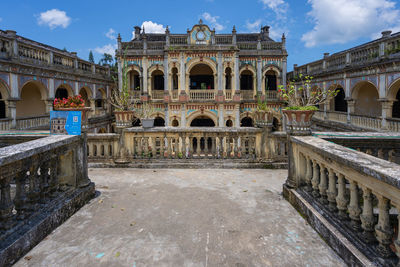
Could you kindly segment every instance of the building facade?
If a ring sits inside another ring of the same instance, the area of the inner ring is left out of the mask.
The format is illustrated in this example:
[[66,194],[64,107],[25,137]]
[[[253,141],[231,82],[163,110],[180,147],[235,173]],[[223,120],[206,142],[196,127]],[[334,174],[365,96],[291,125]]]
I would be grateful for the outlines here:
[[321,121],[330,121],[338,123],[334,125],[343,130],[342,124],[347,124],[350,128],[354,127],[381,130],[400,131],[400,33],[393,34],[389,31],[383,31],[381,37],[370,42],[342,51],[333,54],[325,53],[322,59],[299,66],[295,64],[293,72],[288,73],[288,79],[296,79],[300,74],[313,76],[313,89],[324,90],[331,87],[336,87],[339,91],[336,97],[329,103],[320,107],[322,111],[316,114]]
[[110,131],[112,122],[111,109],[107,101],[111,91],[113,84],[108,66],[101,66],[78,58],[76,53],[62,50],[17,35],[15,31],[10,30],[4,31],[0,30],[0,130],[18,129],[16,130],[49,128],[49,113],[53,108],[54,98],[65,98],[79,94],[85,99],[85,105],[92,108],[89,117],[89,126],[93,132],[105,132]]
[[[281,42],[276,42],[269,37],[269,26],[262,27],[260,33],[236,33],[235,26],[230,34],[218,34],[200,21],[185,33],[179,34],[171,34],[167,26],[165,33],[161,34],[146,33],[145,29],[135,26],[135,38],[125,43],[118,36],[118,49],[116,54],[119,62],[119,82],[122,78],[123,66],[128,67],[128,74],[129,86],[135,98],[141,101],[150,101],[157,110],[154,115],[156,125],[181,127],[202,126],[233,127],[253,126],[254,122],[253,112],[257,105],[257,99],[267,99],[270,106],[279,111],[282,103],[277,99],[277,87],[286,82],[287,52],[285,46],[285,38],[283,34]],[[278,115],[274,121],[279,125],[280,119]]]

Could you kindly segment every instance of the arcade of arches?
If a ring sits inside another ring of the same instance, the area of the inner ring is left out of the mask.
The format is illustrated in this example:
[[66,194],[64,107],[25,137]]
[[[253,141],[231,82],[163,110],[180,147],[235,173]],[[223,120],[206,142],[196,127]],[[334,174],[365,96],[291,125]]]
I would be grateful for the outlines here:
[[192,121],[190,125],[192,127],[215,127],[215,125],[214,121],[210,118],[206,116],[199,116],[192,120]]

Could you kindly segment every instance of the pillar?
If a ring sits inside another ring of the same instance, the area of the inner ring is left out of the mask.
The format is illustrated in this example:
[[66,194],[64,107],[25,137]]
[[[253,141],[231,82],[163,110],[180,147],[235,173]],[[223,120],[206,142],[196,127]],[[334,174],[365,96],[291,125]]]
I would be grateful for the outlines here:
[[164,58],[164,92],[166,95],[169,91],[169,76],[168,59],[168,55],[169,54],[165,53]]
[[8,100],[7,99],[6,104],[8,107],[8,117],[12,119],[11,124],[11,128],[14,129],[16,128],[16,101],[14,100]]
[[219,119],[218,123],[219,125],[217,126],[222,127],[224,126],[224,106],[223,104],[219,104],[218,111],[218,115]]
[[181,104],[181,118],[180,127],[186,127],[186,108],[185,104]]
[[237,104],[235,106],[235,127],[238,128],[240,127],[240,106],[241,105]]
[[55,97],[55,83],[54,78],[50,78],[48,83],[49,89],[49,99],[54,99]]
[[239,69],[239,56],[237,53],[235,56],[234,68],[235,84],[235,91],[239,92],[240,88],[240,84]]
[[382,112],[382,129],[387,129],[387,118],[391,118],[392,117],[392,113],[393,101],[389,100],[383,100],[382,102],[381,100]]
[[217,65],[218,63],[217,70],[217,76],[218,84],[217,82],[218,90],[218,95],[221,91],[222,94],[223,86],[223,70],[222,57],[222,53],[220,52],[218,52],[218,54],[217,61],[218,59]]
[[147,57],[144,57],[143,60],[143,94],[146,96],[148,96],[148,65],[147,67],[148,63]]
[[355,109],[355,100],[352,99],[348,99],[347,102],[348,106],[347,115],[347,122],[350,123],[351,123],[351,114],[354,113]]
[[122,90],[123,73],[122,73],[123,71],[122,67],[121,58],[118,58],[117,62],[118,64],[118,87],[119,91],[123,91]]
[[287,77],[287,61],[286,56],[282,61],[282,84],[286,89]]
[[165,127],[169,126],[169,110],[168,103],[166,103],[165,106]]
[[262,65],[261,58],[258,58],[257,61],[257,74],[256,72],[257,80],[257,94],[260,95],[262,94]]

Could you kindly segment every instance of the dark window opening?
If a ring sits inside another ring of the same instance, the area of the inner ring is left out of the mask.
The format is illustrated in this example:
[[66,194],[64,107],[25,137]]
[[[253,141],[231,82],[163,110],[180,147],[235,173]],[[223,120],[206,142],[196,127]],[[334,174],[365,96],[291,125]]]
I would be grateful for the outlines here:
[[233,124],[232,120],[228,119],[226,122],[226,127],[233,127]]
[[154,75],[154,90],[164,90],[164,76],[162,75]]
[[229,68],[227,68],[225,72],[225,89],[231,89],[231,79],[232,81],[231,69]]
[[266,90],[275,91],[277,90],[277,80],[276,75],[266,75]]
[[173,90],[177,90],[178,88],[178,81],[177,68],[173,68],[172,71],[172,86]]
[[246,117],[242,119],[241,122],[241,127],[252,127],[254,126],[253,121],[250,117]]
[[174,127],[178,127],[179,125],[179,124],[178,120],[174,119],[172,122],[172,126]]
[[274,131],[278,131],[279,129],[279,123],[278,119],[274,117],[273,119],[273,123],[272,130]]
[[141,122],[139,118],[134,118],[133,123],[132,121],[132,126],[135,127],[140,127],[141,126]]
[[342,87],[337,90],[339,90],[338,94],[335,96],[334,101],[334,110],[337,111],[343,112],[347,112],[347,102],[345,99],[345,93]]
[[240,90],[253,90],[253,75],[248,71],[244,71],[240,77]]
[[393,103],[392,112],[392,117],[395,118],[400,118],[400,90],[399,90],[396,95],[396,100],[398,100]]
[[207,117],[203,116],[202,116],[193,120],[190,125],[192,127],[215,127],[215,124],[213,120]]
[[214,77],[212,69],[207,65],[205,64],[198,64],[191,69],[190,74],[190,89],[215,89],[214,86]]
[[98,107],[102,107],[103,105],[103,100],[101,99],[97,99],[95,102],[95,106]]
[[0,119],[5,118],[6,118],[6,109],[5,102],[6,101],[2,100],[3,99],[1,93],[0,94]]
[[154,121],[154,126],[157,127],[165,127],[165,121],[164,119],[160,117],[156,117]]
[[68,90],[64,88],[58,88],[56,91],[55,98],[63,99],[64,98],[68,98],[69,94],[68,96]]

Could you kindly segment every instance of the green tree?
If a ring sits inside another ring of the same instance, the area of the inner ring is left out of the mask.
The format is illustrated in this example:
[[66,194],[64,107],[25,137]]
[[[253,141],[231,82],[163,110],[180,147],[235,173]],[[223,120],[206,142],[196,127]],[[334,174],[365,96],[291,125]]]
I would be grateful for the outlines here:
[[100,59],[99,64],[102,65],[108,65],[112,66],[113,64],[113,60],[114,62],[113,56],[110,54],[104,53],[102,58]]
[[94,62],[94,57],[92,52],[90,49],[89,56],[89,62],[95,63]]

